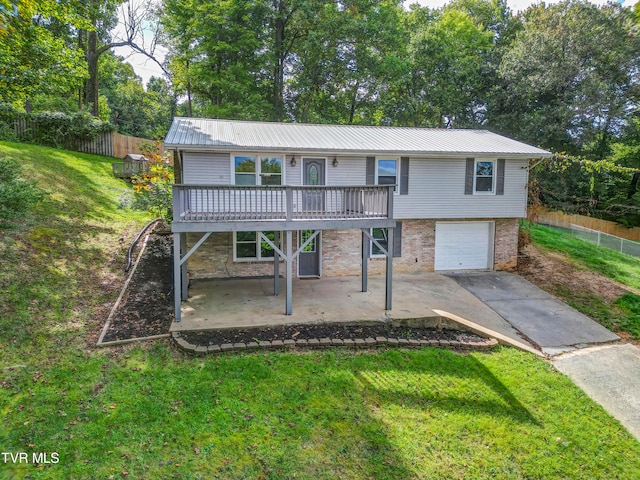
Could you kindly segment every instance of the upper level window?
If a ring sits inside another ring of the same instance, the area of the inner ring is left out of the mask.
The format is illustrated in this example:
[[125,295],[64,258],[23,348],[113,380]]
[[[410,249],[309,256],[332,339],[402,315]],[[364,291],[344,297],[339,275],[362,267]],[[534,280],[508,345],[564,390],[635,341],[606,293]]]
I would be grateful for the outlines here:
[[482,160],[476,160],[474,174],[474,192],[478,194],[490,194],[494,193],[494,181],[495,177],[494,170],[494,161]]
[[274,157],[262,156],[258,157],[252,156],[234,156],[234,161],[235,185],[282,185],[282,157]]
[[377,184],[380,185],[397,185],[397,177],[398,163],[397,159],[378,159],[377,162],[376,174]]

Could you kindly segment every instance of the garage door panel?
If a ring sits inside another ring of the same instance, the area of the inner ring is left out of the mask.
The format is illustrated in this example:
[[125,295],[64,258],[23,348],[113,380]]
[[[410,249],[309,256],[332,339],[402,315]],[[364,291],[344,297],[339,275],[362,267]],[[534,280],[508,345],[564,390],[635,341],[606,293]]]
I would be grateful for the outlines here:
[[492,267],[491,260],[492,222],[460,222],[454,223],[442,222],[436,224],[435,270],[462,270],[487,269]]

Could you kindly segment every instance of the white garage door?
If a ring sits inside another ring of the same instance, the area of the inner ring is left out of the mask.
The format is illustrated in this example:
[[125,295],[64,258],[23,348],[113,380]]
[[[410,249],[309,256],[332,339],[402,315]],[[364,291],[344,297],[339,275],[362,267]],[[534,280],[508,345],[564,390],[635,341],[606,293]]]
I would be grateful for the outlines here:
[[435,247],[435,270],[463,270],[486,269],[492,268],[493,245],[493,234],[494,226],[493,222],[440,222],[436,224]]

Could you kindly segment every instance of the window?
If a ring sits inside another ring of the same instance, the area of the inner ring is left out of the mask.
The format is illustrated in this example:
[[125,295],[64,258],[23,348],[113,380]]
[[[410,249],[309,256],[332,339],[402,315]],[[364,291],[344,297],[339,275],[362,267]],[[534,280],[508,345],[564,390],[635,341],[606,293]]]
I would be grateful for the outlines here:
[[237,156],[234,158],[235,172],[235,185],[256,185],[256,162],[255,157],[241,156]]
[[[261,240],[258,232],[234,232],[234,261],[254,261],[273,260],[274,256],[274,249],[266,242]],[[281,242],[275,243],[275,231],[266,231],[262,233],[275,244],[281,247]],[[282,234],[278,237],[282,240]]]
[[278,157],[260,156],[261,157],[249,156],[234,156],[234,161],[235,185],[282,185],[282,158]]
[[261,185],[282,185],[282,158],[278,157],[261,157],[261,170],[260,174],[261,178]]
[[378,185],[397,185],[397,159],[378,159],[377,162],[376,177]]
[[[370,240],[370,257],[386,257],[381,247],[385,250],[389,249],[389,244],[388,240],[389,230],[386,228],[372,228],[370,232],[371,236],[377,241],[380,247]],[[402,222],[398,221],[395,228],[393,230],[393,250],[391,253],[393,257],[402,257]]]
[[[301,230],[299,236],[298,248],[300,247],[316,232],[313,230]],[[318,237],[316,236],[303,250],[303,252],[308,253],[316,253],[316,241]]]
[[490,194],[494,193],[494,162],[485,160],[476,160],[474,174],[474,192],[477,194]]
[[[388,247],[388,232],[387,228],[373,228],[371,232],[373,238],[386,250]],[[371,246],[370,251],[372,257],[376,257],[385,256],[385,253],[371,240]]]

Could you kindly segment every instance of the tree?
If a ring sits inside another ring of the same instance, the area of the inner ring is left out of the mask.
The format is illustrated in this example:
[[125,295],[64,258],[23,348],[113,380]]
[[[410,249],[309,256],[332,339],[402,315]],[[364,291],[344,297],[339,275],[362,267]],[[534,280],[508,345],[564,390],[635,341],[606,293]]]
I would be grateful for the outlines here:
[[291,72],[287,98],[290,115],[298,121],[309,121],[325,123],[358,124],[381,123],[381,98],[385,95],[389,82],[396,76],[398,52],[403,42],[401,27],[402,9],[398,1],[371,2],[355,0],[346,4],[327,4],[308,21],[308,34],[301,38],[292,53]]
[[566,1],[556,5],[546,6],[542,4],[530,8],[521,16],[522,27],[504,53],[499,70],[500,82],[493,91],[493,100],[489,107],[490,126],[523,140],[554,150],[588,154],[597,159],[604,158],[608,153],[612,139],[619,135],[629,108],[638,101],[638,83],[637,70],[640,48],[640,37],[630,34],[633,25],[631,11],[610,3],[600,7],[583,1]]
[[264,58],[267,54],[261,38],[265,14],[264,4],[245,0],[166,0],[162,18],[162,24],[169,49],[169,69],[173,76],[176,92],[188,94],[190,114],[227,118],[250,119],[262,119],[268,117],[269,109],[267,71]]
[[[121,46],[129,46],[136,51],[145,55],[154,61],[164,69],[163,65],[154,57],[154,51],[157,40],[155,36],[149,49],[145,48],[143,29],[150,19],[154,18],[154,11],[149,5],[133,4],[131,0],[109,0],[89,0],[87,5],[88,19],[92,27],[78,32],[78,40],[85,52],[88,74],[85,90],[85,104],[95,117],[99,115],[99,60],[102,55],[113,48]],[[120,39],[112,39],[109,32],[113,30],[117,20],[116,12],[119,7],[124,8],[121,16],[124,21],[124,37]]]
[[482,74],[486,56],[493,46],[494,33],[476,22],[468,12],[450,6],[438,12],[422,8],[413,8],[407,19],[406,29],[410,32],[406,55],[405,71],[395,84],[393,100],[388,107],[390,117],[395,118],[396,123],[417,126],[444,127],[472,125],[477,123],[476,114],[484,105],[483,89],[485,82]]
[[86,22],[82,19],[83,7],[82,3],[69,1],[62,5],[58,2],[45,0],[41,2],[25,1],[21,0],[10,4],[4,3],[1,12],[3,27],[0,31],[0,98],[17,105],[24,106],[26,100],[39,94],[61,95],[76,87],[81,81],[85,73],[82,62],[81,54],[53,31],[54,22],[61,22],[68,25],[85,26]]

